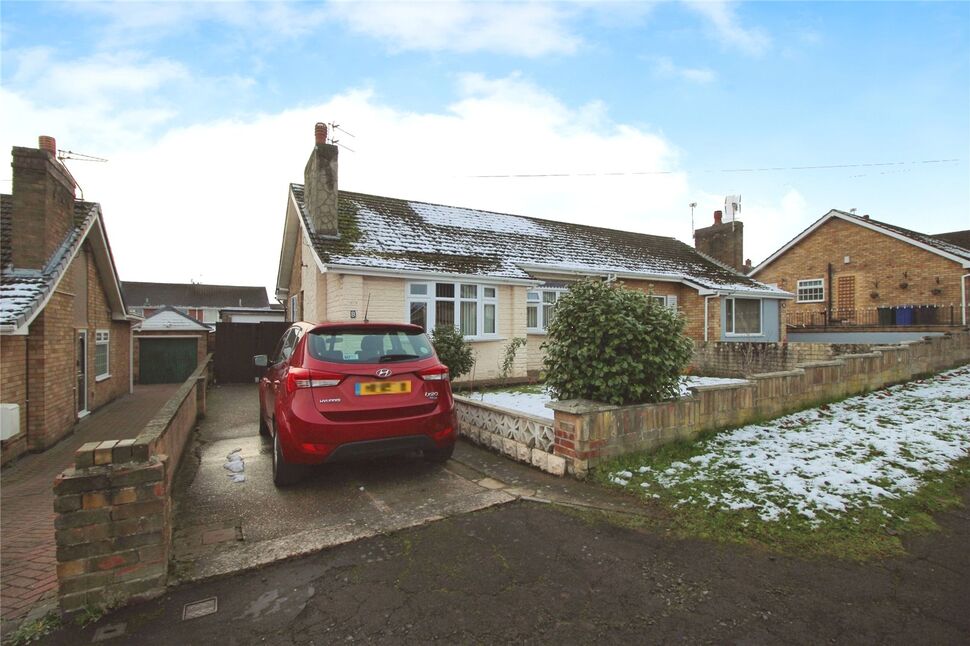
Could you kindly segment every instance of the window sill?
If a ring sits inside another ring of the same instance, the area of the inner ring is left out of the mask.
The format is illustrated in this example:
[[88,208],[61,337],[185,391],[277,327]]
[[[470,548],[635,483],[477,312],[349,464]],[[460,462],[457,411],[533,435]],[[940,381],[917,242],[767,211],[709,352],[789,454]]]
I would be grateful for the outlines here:
[[464,340],[470,343],[476,343],[498,341],[502,341],[507,340],[507,337],[495,336],[479,336],[471,337],[465,336]]
[[527,335],[532,335],[545,336],[547,335],[547,331],[543,330],[533,329],[527,329]]
[[107,374],[101,375],[95,377],[95,379],[96,383],[104,381],[111,378],[111,374]]
[[728,338],[756,338],[760,337],[762,338],[766,335],[760,331],[759,333],[741,334],[729,333],[725,333],[724,336]]
[[799,304],[812,304],[825,303],[824,299],[820,300],[796,300],[795,302]]

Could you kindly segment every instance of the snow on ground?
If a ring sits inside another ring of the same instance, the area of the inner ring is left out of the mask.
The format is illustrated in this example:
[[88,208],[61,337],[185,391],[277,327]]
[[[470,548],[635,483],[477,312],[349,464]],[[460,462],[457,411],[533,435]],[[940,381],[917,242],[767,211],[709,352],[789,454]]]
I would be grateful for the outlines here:
[[641,466],[636,476],[628,470],[609,474],[612,483],[635,488],[657,497],[664,490],[675,499],[675,505],[695,505],[721,510],[752,509],[766,522],[798,515],[817,526],[822,520],[867,507],[880,507],[882,502],[909,494],[919,488],[927,473],[947,470],[951,463],[970,454],[970,367],[963,367],[936,376],[887,389],[720,434],[701,444],[701,453],[685,461],[674,462],[662,470]]
[[[476,392],[470,393],[469,398],[493,405],[518,411],[552,420],[554,416],[553,411],[545,406],[553,397],[541,386],[533,386],[500,391]],[[745,383],[745,380],[708,377],[683,377],[680,386],[681,397],[689,394],[689,387],[704,385],[720,385],[736,383]]]

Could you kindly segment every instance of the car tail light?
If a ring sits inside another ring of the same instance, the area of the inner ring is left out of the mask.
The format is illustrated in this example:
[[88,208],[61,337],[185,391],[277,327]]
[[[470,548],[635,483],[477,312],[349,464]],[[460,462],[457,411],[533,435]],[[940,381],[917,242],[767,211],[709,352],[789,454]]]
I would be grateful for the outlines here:
[[447,367],[443,365],[440,365],[418,371],[417,373],[419,377],[426,381],[440,381],[442,380],[447,381],[449,378],[449,372]]
[[345,375],[326,372],[309,370],[305,368],[290,367],[286,382],[287,393],[292,393],[299,389],[316,387],[337,386],[345,377]]

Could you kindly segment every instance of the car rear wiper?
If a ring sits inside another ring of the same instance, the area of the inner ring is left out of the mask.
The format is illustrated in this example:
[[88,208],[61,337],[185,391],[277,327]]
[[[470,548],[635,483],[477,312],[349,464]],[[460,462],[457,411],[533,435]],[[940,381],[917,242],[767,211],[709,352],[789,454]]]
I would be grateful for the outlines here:
[[417,359],[420,357],[418,355],[408,354],[388,354],[380,357],[379,362],[386,362],[404,360],[413,359]]

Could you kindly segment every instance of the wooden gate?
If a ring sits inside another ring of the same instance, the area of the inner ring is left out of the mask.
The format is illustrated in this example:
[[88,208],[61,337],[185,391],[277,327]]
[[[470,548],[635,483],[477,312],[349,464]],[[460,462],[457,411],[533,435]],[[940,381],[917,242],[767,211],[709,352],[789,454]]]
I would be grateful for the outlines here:
[[292,323],[284,322],[227,323],[216,323],[216,346],[214,354],[215,379],[219,383],[254,383],[259,377],[262,369],[256,367],[253,362],[253,357],[258,354],[272,354],[280,338]]

